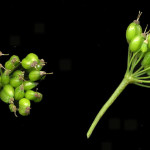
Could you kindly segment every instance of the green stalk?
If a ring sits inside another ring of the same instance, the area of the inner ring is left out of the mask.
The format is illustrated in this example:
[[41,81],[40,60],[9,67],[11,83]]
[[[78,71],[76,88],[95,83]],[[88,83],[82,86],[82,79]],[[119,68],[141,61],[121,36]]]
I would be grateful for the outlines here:
[[126,74],[124,78],[117,88],[111,96],[103,106],[98,113],[89,129],[87,133],[87,137],[88,139],[91,135],[97,124],[101,118],[107,110],[112,104],[116,99],[122,92],[126,87],[129,83],[131,83],[132,78]]

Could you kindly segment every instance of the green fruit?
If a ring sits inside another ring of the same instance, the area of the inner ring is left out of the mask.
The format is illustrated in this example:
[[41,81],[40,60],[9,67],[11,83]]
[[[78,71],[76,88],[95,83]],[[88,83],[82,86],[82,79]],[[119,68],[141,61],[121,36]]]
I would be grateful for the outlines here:
[[150,52],[147,52],[144,57],[141,63],[142,66],[147,67],[150,65]]
[[137,24],[136,28],[137,32],[136,30],[137,34],[135,35],[140,35],[142,32],[142,26],[141,28],[140,24]]
[[24,86],[24,90],[27,91],[25,90],[30,90],[36,87],[38,84],[37,82],[27,81],[25,81],[23,82]]
[[33,70],[35,71],[31,71],[29,74],[29,77],[30,81],[36,81],[42,79],[40,78],[47,74],[54,74],[52,73],[47,73],[44,71],[39,71]]
[[29,100],[25,98],[21,98],[23,99],[19,100],[19,114],[23,116],[26,116],[30,114],[30,109],[31,103],[30,105],[30,100]]
[[146,40],[142,43],[141,47],[141,51],[144,53],[147,52],[148,48],[148,41]]
[[10,60],[11,63],[15,65],[13,66],[17,66],[20,62],[20,60],[18,56],[16,55],[12,55],[9,60]]
[[10,70],[5,70],[3,74],[1,76],[1,81],[2,85],[10,84],[9,83],[10,79],[9,74],[10,74]]
[[13,71],[15,68],[20,62],[20,60],[18,56],[14,55],[13,56],[12,55],[8,61],[6,61],[5,66],[6,69]]
[[13,72],[12,77],[17,77],[24,76],[24,72],[20,70],[17,70]]
[[42,58],[36,66],[29,69],[26,71],[28,72],[35,71],[33,70],[41,71],[43,67],[45,64],[44,58],[43,60]]
[[29,60],[25,58],[22,60],[22,64],[23,68],[28,69],[32,68],[31,67],[31,61],[27,61]]
[[36,67],[33,67],[27,70],[27,72],[30,72],[35,70],[39,71],[44,67],[42,65],[38,64],[37,63]]
[[5,69],[12,70],[14,70],[15,66],[9,59],[8,61],[6,61],[5,65]]
[[37,55],[33,53],[30,53],[25,57],[31,60],[38,60],[38,56]]
[[34,70],[35,71],[31,71],[29,74],[29,77],[30,81],[36,81],[40,79],[41,78],[43,71],[41,72],[42,71],[38,71]]
[[40,92],[35,92],[35,95],[36,99],[35,97],[34,102],[40,102],[43,98],[43,94],[39,93]]
[[25,94],[25,98],[29,99],[30,100],[34,100],[35,98],[35,91],[31,90],[27,90]]
[[141,34],[142,35],[138,35],[134,37],[131,41],[129,45],[129,49],[133,52],[134,52],[138,51],[141,47],[144,40],[144,36]]
[[26,90],[25,97],[26,98],[30,100],[33,100],[35,102],[40,102],[42,100],[43,96],[41,93],[33,91],[34,90],[28,90],[27,92]]
[[9,85],[5,85],[3,88],[0,93],[0,97],[3,102],[8,103],[12,103],[14,100],[14,89],[11,85],[7,84]]
[[23,79],[19,77],[12,77],[10,80],[10,85],[15,88],[19,86],[23,83]]
[[141,34],[142,33],[142,29],[140,25],[135,22],[132,22],[128,27],[126,31],[126,38],[129,44],[133,38],[137,35]]
[[28,54],[22,61],[22,64],[23,68],[27,69],[31,69],[31,68],[36,66],[38,64],[39,60],[37,55],[33,53]]
[[15,100],[19,100],[23,98],[24,98],[25,93],[24,92],[24,85],[22,83],[21,85],[15,88],[15,92],[14,96]]

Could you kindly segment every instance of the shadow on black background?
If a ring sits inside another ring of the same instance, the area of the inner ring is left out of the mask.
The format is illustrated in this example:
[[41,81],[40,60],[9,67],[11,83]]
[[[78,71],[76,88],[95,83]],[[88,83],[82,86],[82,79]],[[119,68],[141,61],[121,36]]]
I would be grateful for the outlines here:
[[[44,97],[43,101],[38,104],[32,104],[31,115],[27,117],[20,117],[16,118],[13,114],[8,111],[8,106],[1,101],[0,104],[0,115],[1,143],[8,143],[4,146],[10,146],[12,143],[14,147],[21,144],[24,147],[30,147],[37,148],[42,145],[43,149],[55,146],[55,149],[59,147],[72,149],[74,147],[92,148],[97,145],[101,150],[122,149],[142,149],[146,144],[144,141],[149,132],[147,118],[149,118],[148,102],[149,100],[149,90],[131,85],[121,94],[117,100],[104,116],[96,128],[93,134],[89,140],[86,139],[86,133],[95,116],[100,108],[114,91],[121,81],[124,75],[126,68],[127,50],[128,46],[125,37],[125,31],[129,23],[135,19],[139,10],[143,11],[143,15],[141,18],[141,24],[143,28],[150,22],[146,14],[149,11],[139,6],[134,9],[121,7],[116,7],[120,4],[111,3],[111,8],[106,5],[98,3],[90,3],[85,1],[69,3],[65,1],[58,1],[48,4],[44,3],[30,4],[10,4],[1,6],[2,10],[0,22],[0,50],[11,55],[16,54],[22,59],[30,52],[36,53],[40,58],[44,58],[47,64],[43,69],[47,72],[54,71],[54,75],[47,76],[45,80],[38,85],[39,91],[43,93]],[[124,122],[129,119],[134,120],[138,123],[131,131],[124,128]],[[119,127],[113,130],[109,129],[109,120],[116,117],[120,123]],[[0,58],[2,64],[9,58],[4,56]],[[35,25],[43,23],[44,27],[38,26],[36,30]]]

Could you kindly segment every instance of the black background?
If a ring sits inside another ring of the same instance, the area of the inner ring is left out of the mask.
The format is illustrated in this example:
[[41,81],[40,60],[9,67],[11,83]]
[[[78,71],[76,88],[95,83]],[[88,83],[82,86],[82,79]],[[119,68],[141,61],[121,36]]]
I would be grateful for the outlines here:
[[[85,1],[75,2],[68,2],[63,0],[48,3],[44,3],[37,2],[33,4],[24,3],[1,5],[0,24],[0,50],[5,53],[14,54],[18,55],[21,59],[31,52],[38,54],[40,58],[44,58],[48,62],[44,69],[48,72],[54,71],[54,75],[47,76],[46,80],[42,81],[38,87],[39,91],[43,93],[44,97],[43,102],[36,104],[32,104],[31,114],[27,117],[16,117],[8,111],[8,106],[1,101],[0,104],[0,128],[1,144],[6,143],[6,146],[10,146],[18,148],[20,144],[25,148],[37,148],[41,145],[43,149],[55,146],[55,149],[60,147],[71,149],[74,147],[83,148],[98,146],[101,150],[101,142],[112,142],[112,149],[143,149],[147,146],[146,138],[149,134],[148,122],[149,118],[149,89],[138,87],[134,85],[129,85],[107,112],[99,123],[90,139],[86,140],[86,133],[95,116],[101,107],[114,91],[121,81],[124,75],[126,69],[127,51],[128,45],[125,38],[125,32],[127,27],[137,16],[139,10],[143,12],[142,16],[140,20],[143,28],[150,23],[149,16],[149,9],[140,5],[136,6],[130,3],[116,2],[111,3],[89,2]],[[129,132],[123,130],[123,121],[129,118],[133,118],[137,120],[138,124],[137,130]],[[108,127],[108,120],[112,117],[120,118],[121,122],[121,129],[117,131],[111,131]],[[59,61],[64,58],[70,60],[72,69],[66,71],[61,71],[59,67]],[[39,35],[34,33],[34,24],[42,21],[45,25],[45,34]],[[12,35],[19,35],[21,38],[21,44],[17,46],[15,45],[10,45],[9,38]],[[6,61],[8,57],[4,56],[0,58],[2,64]]]

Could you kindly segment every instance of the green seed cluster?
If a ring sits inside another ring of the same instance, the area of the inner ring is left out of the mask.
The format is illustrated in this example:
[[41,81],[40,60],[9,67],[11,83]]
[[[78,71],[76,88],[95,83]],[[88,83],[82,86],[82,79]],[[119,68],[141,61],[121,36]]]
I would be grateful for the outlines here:
[[150,30],[148,31],[146,31],[148,26],[147,25],[143,33],[143,31],[141,26],[139,20],[141,16],[142,12],[139,11],[139,13],[137,17],[137,19],[130,23],[126,30],[126,39],[129,45],[128,46],[128,51],[127,68],[123,79],[119,85],[114,92],[102,107],[96,116],[87,133],[87,138],[89,138],[94,130],[97,124],[107,110],[113,103],[117,98],[129,84],[134,84],[142,87],[149,88],[150,88]]
[[[143,31],[139,20],[142,13],[143,12],[139,12],[137,19],[135,20],[131,23],[129,25],[127,28],[126,33],[126,38],[129,45],[129,54],[128,59],[132,58],[131,62],[132,64],[132,72],[135,67],[133,63],[138,64],[140,61],[142,69],[142,68],[146,69],[147,76],[148,75],[150,75],[150,69],[148,69],[150,66],[150,33],[149,35],[150,29],[149,31],[145,31],[147,30],[147,25],[144,31],[143,33]],[[130,68],[131,66],[130,64],[129,64],[128,65]]]
[[[37,84],[38,86],[40,80],[44,79],[47,74],[53,74],[53,72],[51,73],[47,73],[44,71],[42,71],[43,66],[46,64],[44,60],[43,59],[39,59],[37,55],[33,53],[29,53],[24,59],[20,60],[20,58],[16,55],[12,55],[9,60],[6,61],[4,65],[0,64],[0,99],[4,102],[8,104],[11,112],[14,112],[15,116],[17,116],[16,112],[18,111],[20,115],[24,116],[28,116],[30,113],[31,105],[31,101],[35,102],[36,103],[40,102],[43,98],[43,94],[37,91]],[[4,54],[0,51],[0,56],[4,55],[8,55],[9,54]]]

